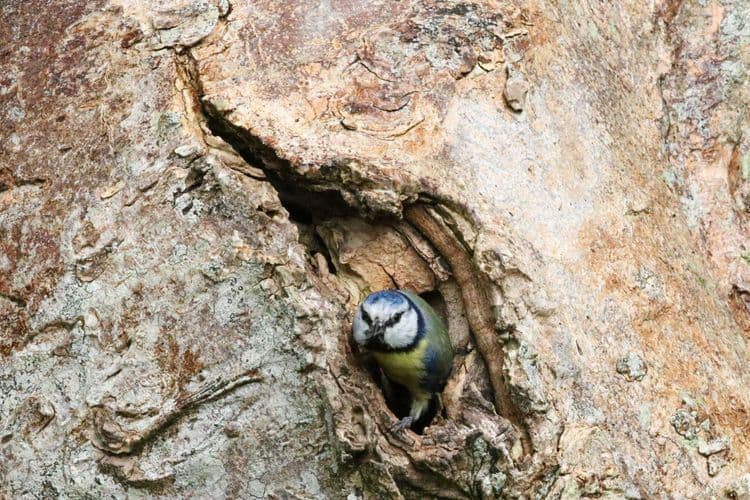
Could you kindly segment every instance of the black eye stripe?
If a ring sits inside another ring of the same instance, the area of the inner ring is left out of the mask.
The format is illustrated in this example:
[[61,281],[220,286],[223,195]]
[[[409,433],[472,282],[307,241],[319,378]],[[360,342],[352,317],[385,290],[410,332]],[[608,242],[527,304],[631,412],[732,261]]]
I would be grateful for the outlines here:
[[372,320],[368,313],[362,307],[361,311],[361,315],[363,320],[369,325],[370,325],[372,324]]
[[398,313],[389,319],[385,324],[386,328],[392,326],[398,322],[401,318],[403,315],[405,311],[403,311]]

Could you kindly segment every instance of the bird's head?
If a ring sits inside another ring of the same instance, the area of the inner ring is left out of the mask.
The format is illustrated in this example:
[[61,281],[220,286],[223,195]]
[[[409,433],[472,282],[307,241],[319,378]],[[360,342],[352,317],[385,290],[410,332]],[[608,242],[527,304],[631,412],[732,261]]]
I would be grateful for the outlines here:
[[410,300],[400,292],[392,290],[371,293],[357,308],[353,323],[353,338],[361,346],[371,350],[392,350],[405,348],[413,344],[419,333],[419,314]]

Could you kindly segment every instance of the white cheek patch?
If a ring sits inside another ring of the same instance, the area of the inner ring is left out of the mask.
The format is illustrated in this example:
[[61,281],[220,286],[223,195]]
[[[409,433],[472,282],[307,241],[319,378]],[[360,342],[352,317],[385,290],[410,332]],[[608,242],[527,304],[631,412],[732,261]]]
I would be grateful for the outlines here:
[[396,324],[385,329],[384,340],[387,345],[394,348],[403,348],[412,344],[418,333],[418,317],[416,311],[410,309],[404,313],[400,319]]
[[366,342],[368,337],[367,334],[369,327],[363,319],[362,316],[361,307],[358,307],[356,311],[352,326],[353,334],[354,341],[363,346]]

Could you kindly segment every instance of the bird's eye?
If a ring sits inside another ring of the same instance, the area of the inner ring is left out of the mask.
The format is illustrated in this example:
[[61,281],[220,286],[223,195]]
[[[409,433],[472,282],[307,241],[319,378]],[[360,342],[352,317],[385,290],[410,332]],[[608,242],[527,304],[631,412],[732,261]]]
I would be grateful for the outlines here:
[[399,321],[403,314],[403,311],[393,315],[386,323],[386,326],[392,326],[396,324]]
[[361,315],[363,320],[369,325],[373,324],[372,323],[372,320],[368,313],[363,309],[361,309]]

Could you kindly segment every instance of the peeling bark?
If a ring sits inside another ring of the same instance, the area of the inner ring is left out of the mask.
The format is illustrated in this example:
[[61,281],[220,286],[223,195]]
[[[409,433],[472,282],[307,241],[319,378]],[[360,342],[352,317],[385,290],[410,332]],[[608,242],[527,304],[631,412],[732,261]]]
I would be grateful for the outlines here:
[[499,343],[495,330],[494,319],[491,314],[490,304],[485,291],[488,285],[482,277],[478,275],[465,248],[461,247],[445,226],[423,206],[411,206],[405,210],[405,218],[421,231],[435,246],[446,259],[450,265],[462,295],[468,321],[487,369],[494,394],[495,407],[498,413],[511,421],[520,434],[525,454],[531,453],[531,444],[523,422],[513,404],[503,367],[505,356]]

